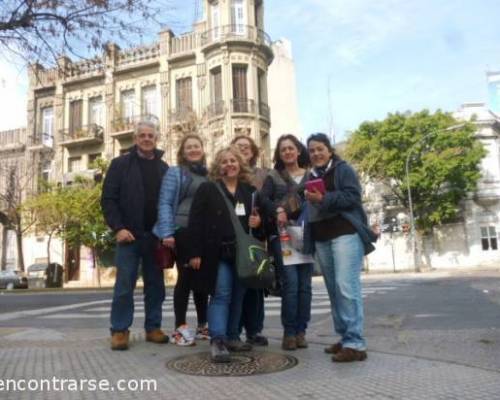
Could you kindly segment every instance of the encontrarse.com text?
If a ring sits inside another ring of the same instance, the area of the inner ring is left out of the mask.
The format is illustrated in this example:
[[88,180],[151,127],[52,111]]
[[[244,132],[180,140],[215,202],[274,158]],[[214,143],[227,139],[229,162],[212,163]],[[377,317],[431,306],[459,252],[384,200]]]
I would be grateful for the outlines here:
[[119,379],[114,384],[107,379],[66,379],[53,377],[46,379],[4,379],[0,378],[0,392],[22,392],[26,391],[69,392],[87,391],[94,392],[108,392],[113,391],[124,392],[129,391],[134,392],[157,391],[157,381],[154,379]]

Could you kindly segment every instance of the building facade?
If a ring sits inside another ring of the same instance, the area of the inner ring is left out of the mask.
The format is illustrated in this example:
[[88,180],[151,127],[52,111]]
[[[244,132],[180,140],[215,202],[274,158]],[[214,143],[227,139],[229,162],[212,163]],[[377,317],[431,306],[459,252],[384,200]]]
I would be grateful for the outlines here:
[[278,138],[284,134],[293,134],[300,138],[303,136],[303,132],[299,117],[297,95],[295,67],[292,52],[292,45],[289,40],[282,38],[273,42],[272,48],[274,55],[274,59],[269,68],[268,79],[269,91],[269,103],[273,111],[271,129],[270,128],[271,156],[274,154],[274,148]]
[[192,32],[176,37],[170,30],[160,31],[158,41],[147,46],[124,50],[113,44],[109,44],[100,58],[73,63],[67,58],[60,58],[58,68],[47,70],[37,64],[31,69],[28,105],[28,148],[38,148],[36,163],[52,182],[70,183],[76,175],[89,170],[92,163],[98,157],[110,159],[126,151],[132,144],[133,125],[139,118],[151,118],[159,123],[161,135],[159,147],[165,150],[166,162],[173,163],[178,144],[184,134],[195,130],[203,137],[208,154],[229,143],[234,136],[242,134],[251,136],[262,150],[265,160],[269,158],[270,128],[270,113],[267,97],[267,71],[273,57],[270,39],[263,29],[263,2],[255,0],[205,0],[203,20],[195,24]]
[[[0,139],[9,137],[9,147],[1,146],[0,163],[7,163],[8,154],[17,154],[28,166],[32,176],[28,193],[37,191],[37,182],[41,179],[64,185],[71,184],[77,175],[93,175],[92,162],[98,158],[110,159],[127,151],[133,143],[133,129],[136,121],[146,118],[158,123],[160,130],[159,147],[165,150],[165,160],[174,165],[178,146],[183,135],[189,132],[196,132],[202,136],[209,159],[217,149],[229,144],[235,135],[247,135],[253,138],[261,150],[263,163],[268,163],[270,156],[270,113],[267,84],[268,68],[274,57],[270,39],[264,30],[264,5],[262,0],[205,0],[203,5],[204,13],[202,20],[194,24],[191,32],[176,37],[168,28],[159,33],[157,41],[149,45],[124,50],[110,43],[100,57],[76,62],[64,57],[59,58],[57,68],[48,69],[36,64],[30,67],[27,115],[27,128],[16,133],[3,133]],[[66,266],[66,280],[84,281],[93,280],[91,271],[92,259],[86,250],[66,248],[64,244],[55,239],[52,244],[54,260]],[[24,251],[27,265],[42,260],[46,253],[46,239],[34,236],[25,238]]]

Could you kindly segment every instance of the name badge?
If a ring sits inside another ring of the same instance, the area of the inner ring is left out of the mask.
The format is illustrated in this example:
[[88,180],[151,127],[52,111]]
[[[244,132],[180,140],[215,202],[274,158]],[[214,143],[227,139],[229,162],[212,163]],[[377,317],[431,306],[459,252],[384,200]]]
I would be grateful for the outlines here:
[[243,203],[238,202],[236,205],[235,210],[237,216],[244,216],[246,215],[245,208]]

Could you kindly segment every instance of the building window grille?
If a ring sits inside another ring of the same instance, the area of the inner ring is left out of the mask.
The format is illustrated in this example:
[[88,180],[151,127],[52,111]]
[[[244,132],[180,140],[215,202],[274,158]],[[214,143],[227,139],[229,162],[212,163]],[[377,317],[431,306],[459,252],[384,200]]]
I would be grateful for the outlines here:
[[54,113],[52,107],[48,107],[41,110],[42,118],[42,129],[41,136],[42,144],[49,147],[52,147],[53,143],[54,119]]
[[231,18],[232,32],[241,35],[245,34],[246,28],[246,20],[245,15],[244,4],[243,0],[232,0],[231,11]]
[[192,86],[192,81],[191,76],[187,78],[183,78],[176,81],[176,110],[178,113],[181,112],[191,111],[193,109]]
[[142,89],[142,115],[149,116],[157,116],[157,93],[156,86],[152,85],[153,86],[147,86]]
[[71,101],[70,106],[69,127],[69,131],[70,135],[76,135],[82,128],[82,104],[83,104],[82,100]]
[[135,90],[128,90],[121,93],[121,105],[122,109],[121,112],[121,116],[126,122],[130,123],[134,122],[135,108]]
[[102,97],[97,97],[89,99],[89,126],[94,124],[99,126],[103,126],[104,122],[104,106],[103,102]]
[[234,112],[248,112],[247,83],[247,65],[233,65],[232,71],[233,75],[233,90]]
[[82,156],[77,156],[79,157],[72,157],[68,158],[68,172],[77,172],[82,170],[81,157]]
[[482,250],[486,251],[489,250],[498,250],[498,242],[496,228],[493,226],[487,226],[479,228],[481,229],[481,238]]

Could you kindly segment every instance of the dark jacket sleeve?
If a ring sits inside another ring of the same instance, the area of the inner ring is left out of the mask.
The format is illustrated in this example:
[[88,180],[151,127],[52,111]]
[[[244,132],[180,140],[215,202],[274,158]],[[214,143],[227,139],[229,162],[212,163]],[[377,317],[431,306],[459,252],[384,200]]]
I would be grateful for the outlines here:
[[120,167],[118,159],[114,159],[111,163],[104,179],[101,201],[101,206],[105,220],[109,227],[115,232],[125,227],[120,209],[120,188],[122,168]]
[[274,218],[278,204],[274,199],[275,185],[272,177],[268,175],[264,181],[262,188],[260,192],[260,199],[262,212],[269,218]]
[[354,169],[345,163],[338,166],[337,168],[340,168],[338,178],[335,183],[335,190],[331,191],[327,191],[321,205],[321,209],[330,212],[335,212],[349,210],[362,205],[361,192],[361,187]]
[[189,215],[188,232],[191,242],[189,258],[200,257],[203,255],[203,250],[204,236],[207,214],[209,213],[208,206],[210,195],[211,182],[206,182],[201,184],[194,196]]

